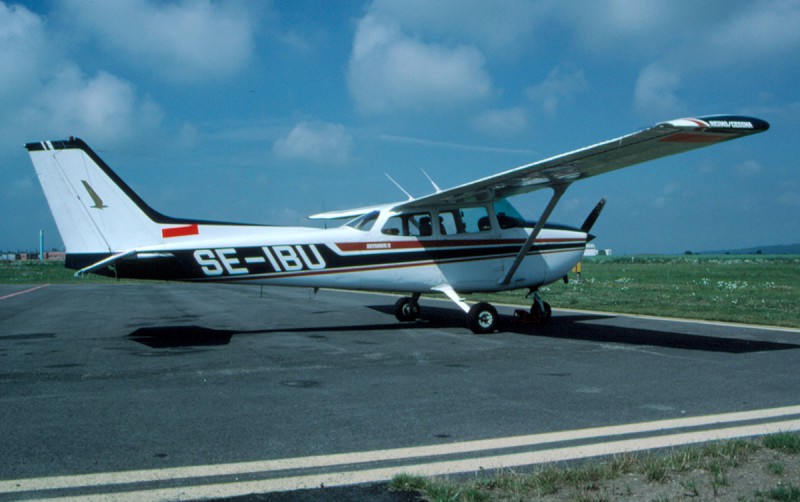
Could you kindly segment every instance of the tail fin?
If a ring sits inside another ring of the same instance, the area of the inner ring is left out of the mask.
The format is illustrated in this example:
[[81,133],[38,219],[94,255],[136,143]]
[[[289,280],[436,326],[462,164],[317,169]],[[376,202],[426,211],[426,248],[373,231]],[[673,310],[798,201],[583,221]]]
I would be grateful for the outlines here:
[[72,138],[68,140],[30,143],[26,146],[68,254],[103,254],[116,253],[163,242],[161,224],[185,222],[164,216],[151,208],[102,161],[82,140]]

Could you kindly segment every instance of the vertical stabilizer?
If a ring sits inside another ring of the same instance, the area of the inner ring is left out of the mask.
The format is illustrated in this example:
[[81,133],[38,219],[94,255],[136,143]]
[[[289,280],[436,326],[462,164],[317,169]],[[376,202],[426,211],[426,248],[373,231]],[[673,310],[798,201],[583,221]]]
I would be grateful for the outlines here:
[[168,219],[151,209],[81,140],[69,138],[71,140],[30,143],[26,145],[47,200],[68,253],[114,253],[162,242],[161,227],[155,220]]

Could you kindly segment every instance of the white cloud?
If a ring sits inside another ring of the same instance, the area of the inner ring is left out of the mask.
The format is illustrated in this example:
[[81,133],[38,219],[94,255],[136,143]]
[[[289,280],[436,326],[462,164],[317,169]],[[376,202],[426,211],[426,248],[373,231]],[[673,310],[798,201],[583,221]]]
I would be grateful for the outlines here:
[[670,205],[673,201],[674,197],[678,192],[681,188],[679,183],[675,182],[670,182],[664,186],[662,190],[661,195],[657,196],[652,202],[653,207],[658,209],[662,209]]
[[736,166],[735,169],[739,176],[747,178],[756,176],[762,172],[764,168],[761,164],[757,162],[752,160],[748,160],[741,163]]
[[496,136],[503,136],[519,134],[527,127],[527,117],[525,111],[522,107],[512,107],[514,108],[489,110],[477,115],[471,119],[470,124],[477,130]]
[[405,31],[437,40],[468,40],[497,57],[509,52],[513,53],[531,39],[538,23],[544,21],[546,12],[553,10],[553,3],[544,1],[518,0],[496,0],[488,2],[484,0],[406,0],[402,1],[388,0],[376,0],[369,7],[369,13],[380,17],[393,19],[401,25]]
[[129,82],[102,70],[92,77],[86,76],[76,64],[69,59],[53,34],[45,30],[46,21],[23,7],[6,5],[0,1],[0,72],[3,76],[3,83],[0,87],[0,102],[5,120],[0,124],[4,138],[14,138],[16,142],[64,137],[70,135],[81,135],[90,141],[114,142],[136,131],[151,130],[160,124],[163,113],[149,98],[139,96],[135,87]]
[[226,77],[242,69],[247,63],[254,48],[252,15],[233,2],[212,2],[208,0],[183,0],[176,2],[155,2],[151,0],[116,0],[112,2],[86,2],[82,0],[67,0],[62,6],[65,14],[77,28],[98,39],[101,47],[111,54],[121,56],[132,65],[146,68],[155,73],[177,81],[192,81],[196,79]]
[[158,125],[162,118],[162,111],[147,98],[139,98],[132,84],[105,72],[100,72],[91,79],[83,74],[75,67],[63,70],[43,86],[41,90],[32,100],[27,109],[23,112],[24,122],[29,129],[42,128],[53,134],[64,136],[70,135],[83,136],[89,141],[113,142],[130,135],[138,129],[149,130]]
[[[615,57],[630,58],[650,57],[661,53],[687,31],[693,29],[697,14],[705,9],[704,5],[694,2],[681,4],[677,2],[642,2],[638,0],[611,0],[600,2],[587,2],[563,3],[562,18],[573,26],[577,40],[584,49],[606,57],[612,53]],[[685,12],[683,5],[690,7],[695,15]]]
[[758,2],[747,2],[744,8],[732,12],[732,17],[709,32],[702,46],[693,48],[701,55],[695,59],[699,64],[716,66],[758,61],[766,58],[783,57],[794,58],[800,45],[800,1],[769,0]]
[[484,99],[491,94],[491,80],[484,68],[484,56],[475,48],[464,44],[453,47],[435,43],[425,43],[402,32],[399,26],[391,21],[367,14],[358,24],[348,71],[349,90],[359,109],[364,113],[373,114],[396,110],[424,111],[433,108],[450,108]]
[[13,106],[16,101],[30,93],[31,88],[38,86],[38,76],[45,51],[45,39],[43,22],[38,16],[21,6],[16,5],[8,6],[0,1],[0,73],[2,80],[0,87],[0,105],[6,111],[8,106]]
[[562,64],[552,69],[544,81],[527,89],[526,93],[529,99],[540,106],[545,114],[552,116],[557,113],[559,105],[564,101],[568,101],[574,95],[587,89],[589,86],[582,70],[569,64]]
[[659,117],[679,115],[685,107],[683,103],[676,93],[681,83],[680,74],[657,63],[653,63],[645,67],[640,73],[635,85],[634,96],[636,110],[641,114],[648,117],[658,116]]
[[350,159],[354,141],[345,126],[337,124],[302,122],[294,127],[287,135],[277,140],[273,146],[273,151],[277,156],[289,159],[305,160],[321,164],[344,164]]

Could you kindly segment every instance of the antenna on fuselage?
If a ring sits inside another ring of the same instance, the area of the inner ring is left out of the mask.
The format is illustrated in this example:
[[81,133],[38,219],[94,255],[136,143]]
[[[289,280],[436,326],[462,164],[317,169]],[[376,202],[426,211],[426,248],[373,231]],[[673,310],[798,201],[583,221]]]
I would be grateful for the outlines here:
[[414,199],[414,197],[408,192],[397,182],[387,173],[385,173],[385,176],[399,189],[408,197],[409,201]]

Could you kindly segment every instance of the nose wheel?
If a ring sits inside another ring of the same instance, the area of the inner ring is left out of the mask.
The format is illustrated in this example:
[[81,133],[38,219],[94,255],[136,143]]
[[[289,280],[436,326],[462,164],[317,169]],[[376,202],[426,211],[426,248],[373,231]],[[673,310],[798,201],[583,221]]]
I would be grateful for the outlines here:
[[550,304],[542,300],[535,292],[533,296],[534,300],[530,310],[530,314],[533,321],[540,324],[544,324],[548,322],[552,315],[552,310]]

